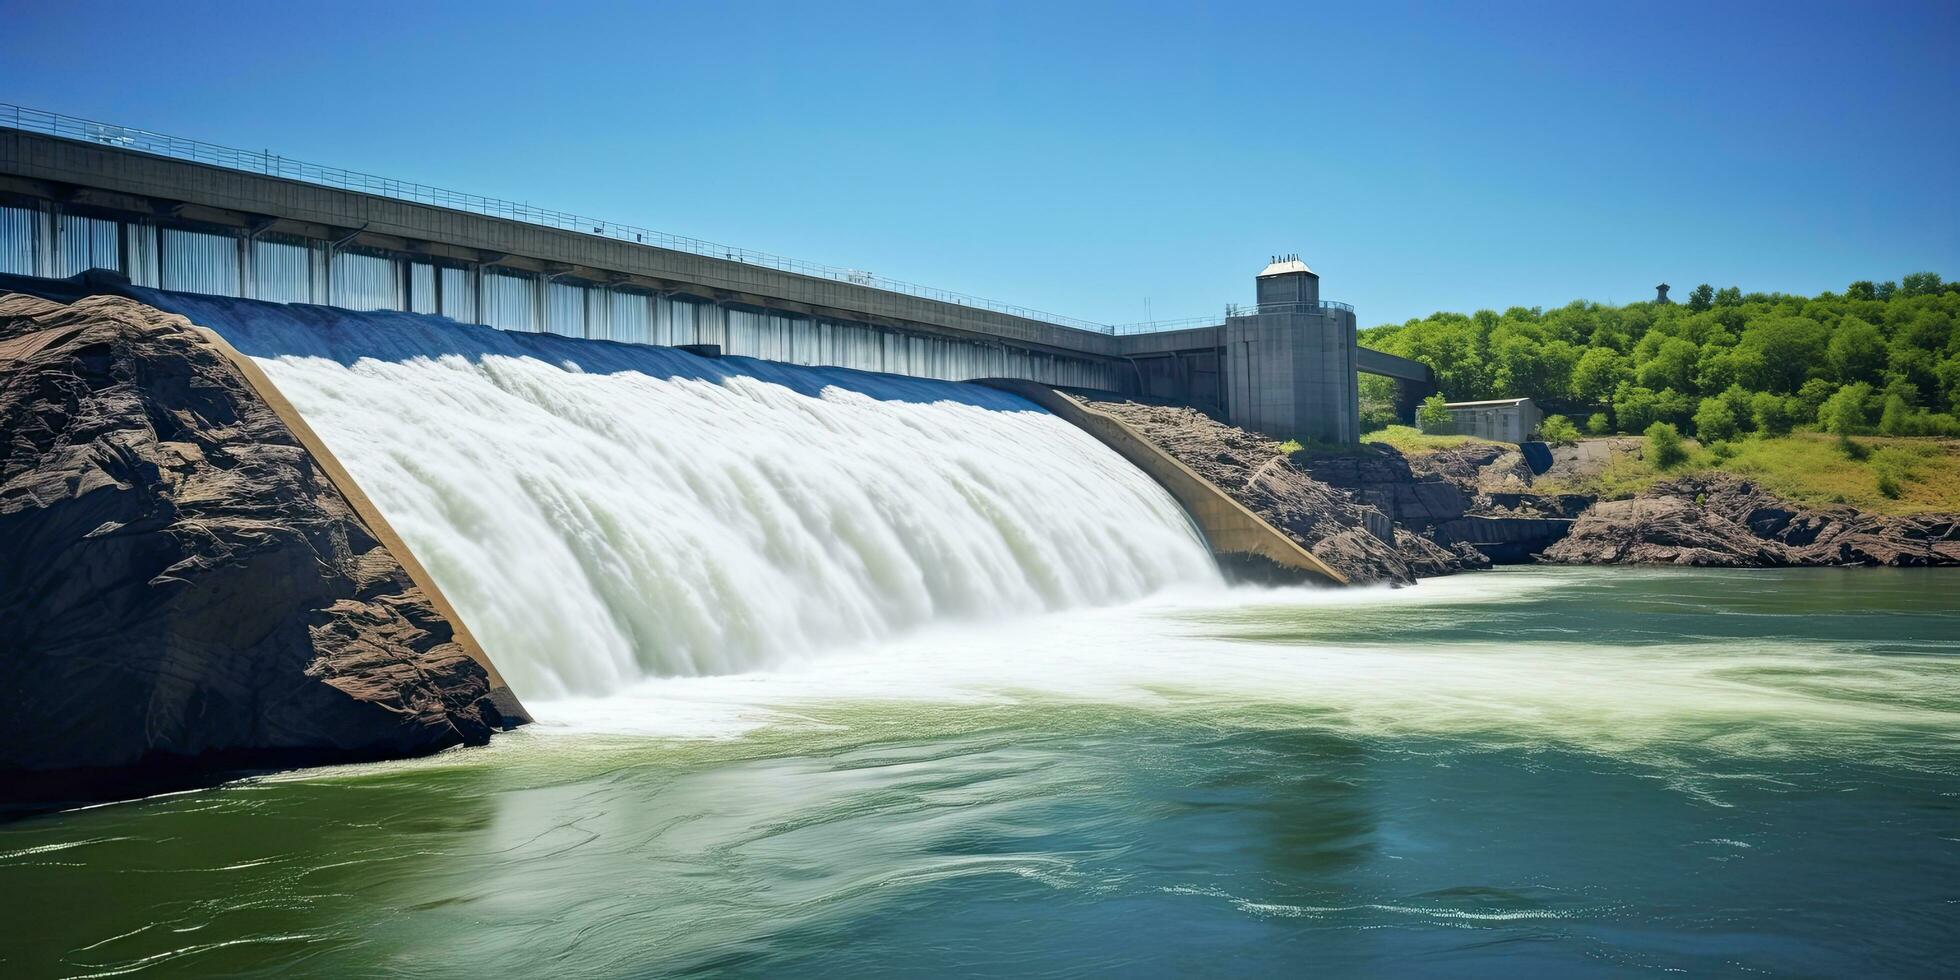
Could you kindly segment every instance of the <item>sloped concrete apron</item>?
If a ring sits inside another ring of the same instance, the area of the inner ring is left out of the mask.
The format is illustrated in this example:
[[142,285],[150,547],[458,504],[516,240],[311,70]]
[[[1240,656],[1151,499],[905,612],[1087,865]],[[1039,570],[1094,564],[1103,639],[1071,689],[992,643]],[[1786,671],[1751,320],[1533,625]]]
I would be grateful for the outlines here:
[[1085,431],[1119,453],[1169,492],[1195,521],[1215,555],[1231,564],[1242,565],[1247,558],[1266,563],[1282,571],[1341,585],[1349,584],[1346,576],[1330,566],[1201,475],[1167,453],[1123,421],[1091,407],[1047,385],[1016,379],[984,379],[974,382],[1019,395]]

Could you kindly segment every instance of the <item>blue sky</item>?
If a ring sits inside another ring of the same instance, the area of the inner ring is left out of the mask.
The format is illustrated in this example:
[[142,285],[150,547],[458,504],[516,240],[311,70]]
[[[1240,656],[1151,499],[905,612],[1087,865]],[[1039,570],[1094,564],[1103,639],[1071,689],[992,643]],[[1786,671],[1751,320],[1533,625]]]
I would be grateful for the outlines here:
[[833,3],[628,4],[103,4],[0,1],[0,100],[559,208],[1110,322],[1202,315],[1250,297],[1251,277],[1272,252],[1297,251],[1322,274],[1324,296],[1354,302],[1365,325],[1450,309],[1645,299],[1658,280],[1809,293],[1925,269],[1960,278],[1960,3],[1343,4]]

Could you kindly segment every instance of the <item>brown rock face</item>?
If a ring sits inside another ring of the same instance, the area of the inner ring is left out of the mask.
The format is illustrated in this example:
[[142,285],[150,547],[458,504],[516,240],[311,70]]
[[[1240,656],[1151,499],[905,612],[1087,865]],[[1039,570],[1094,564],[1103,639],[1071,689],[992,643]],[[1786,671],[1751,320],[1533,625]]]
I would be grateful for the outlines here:
[[1786,564],[1782,550],[1752,535],[1749,530],[1678,495],[1600,502],[1580,516],[1566,537],[1542,552],[1542,561],[1573,564],[1609,564],[1620,563],[1744,567]]
[[259,766],[412,755],[485,741],[518,710],[460,643],[454,630],[294,435],[219,349],[181,319],[119,297],[89,297],[67,305],[19,295],[0,296],[0,788],[31,785],[30,772]]
[[1313,461],[1314,473],[1304,470],[1274,440],[1221,422],[1194,408],[1111,398],[1094,402],[1095,409],[1114,415],[1347,577],[1352,584],[1387,582],[1412,583],[1418,577],[1489,566],[1473,549],[1447,547],[1397,525],[1398,516],[1377,503],[1395,506],[1407,495],[1414,509],[1433,506],[1442,512],[1461,514],[1463,496],[1455,486],[1436,480],[1433,486],[1417,486],[1400,457],[1367,460],[1382,489],[1373,498],[1318,478],[1322,461]]
[[1632,563],[1735,566],[1854,565],[1930,566],[1960,564],[1960,522],[1952,516],[1881,517],[1846,508],[1810,510],[1777,498],[1747,480],[1718,476],[1682,479],[1663,484],[1634,499],[1598,503],[1581,515],[1566,538],[1544,552],[1542,560],[1574,564]]

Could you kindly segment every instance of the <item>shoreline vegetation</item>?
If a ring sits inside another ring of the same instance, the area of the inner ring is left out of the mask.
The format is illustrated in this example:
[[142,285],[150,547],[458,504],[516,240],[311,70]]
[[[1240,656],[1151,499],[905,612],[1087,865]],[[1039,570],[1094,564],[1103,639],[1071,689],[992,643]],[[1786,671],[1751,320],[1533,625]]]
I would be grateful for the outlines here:
[[1538,307],[1437,314],[1361,331],[1362,345],[1423,362],[1434,371],[1440,391],[1417,411],[1429,432],[1393,423],[1393,383],[1373,376],[1361,379],[1364,440],[1405,455],[1421,471],[1424,459],[1495,453],[1499,443],[1436,433],[1443,402],[1526,396],[1547,413],[1540,431],[1558,462],[1544,473],[1482,469],[1466,487],[1588,499],[1593,504],[1678,498],[1684,488],[1747,483],[1751,494],[1784,509],[1835,515],[1885,535],[1906,525],[1943,543],[1960,508],[1960,284],[1922,271],[1893,282],[1860,281],[1811,297],[1697,285],[1682,304],[1660,299],[1614,306],[1580,300],[1550,311]]
[[[1960,436],[1960,284],[1923,271],[1893,283],[1852,282],[1843,292],[1808,297],[1696,286],[1684,304],[1662,300],[1613,306],[1580,300],[1550,311],[1538,307],[1441,313],[1360,331],[1360,344],[1430,365],[1445,401],[1529,397],[1547,414],[1548,428],[1597,436],[1646,434],[1658,422],[1711,444],[1754,433],[1775,437],[1806,429],[1837,435]],[[1393,385],[1388,379],[1364,376],[1361,387],[1364,430],[1392,425]]]

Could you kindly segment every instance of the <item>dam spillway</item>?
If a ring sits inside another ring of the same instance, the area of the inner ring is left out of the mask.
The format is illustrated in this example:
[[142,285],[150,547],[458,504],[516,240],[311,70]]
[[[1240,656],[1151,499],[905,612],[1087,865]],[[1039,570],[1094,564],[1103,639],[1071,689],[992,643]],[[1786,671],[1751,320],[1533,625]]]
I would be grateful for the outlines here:
[[1175,584],[1215,584],[1219,575],[1190,520],[1162,488],[1093,438],[1016,396],[968,385],[735,358],[707,359],[672,349],[499,331],[424,315],[343,310],[136,290],[144,300],[214,330],[261,365],[398,530],[522,697],[544,699],[615,692],[647,678],[747,672],[832,647],[879,641],[931,622],[972,621],[1133,599]]

